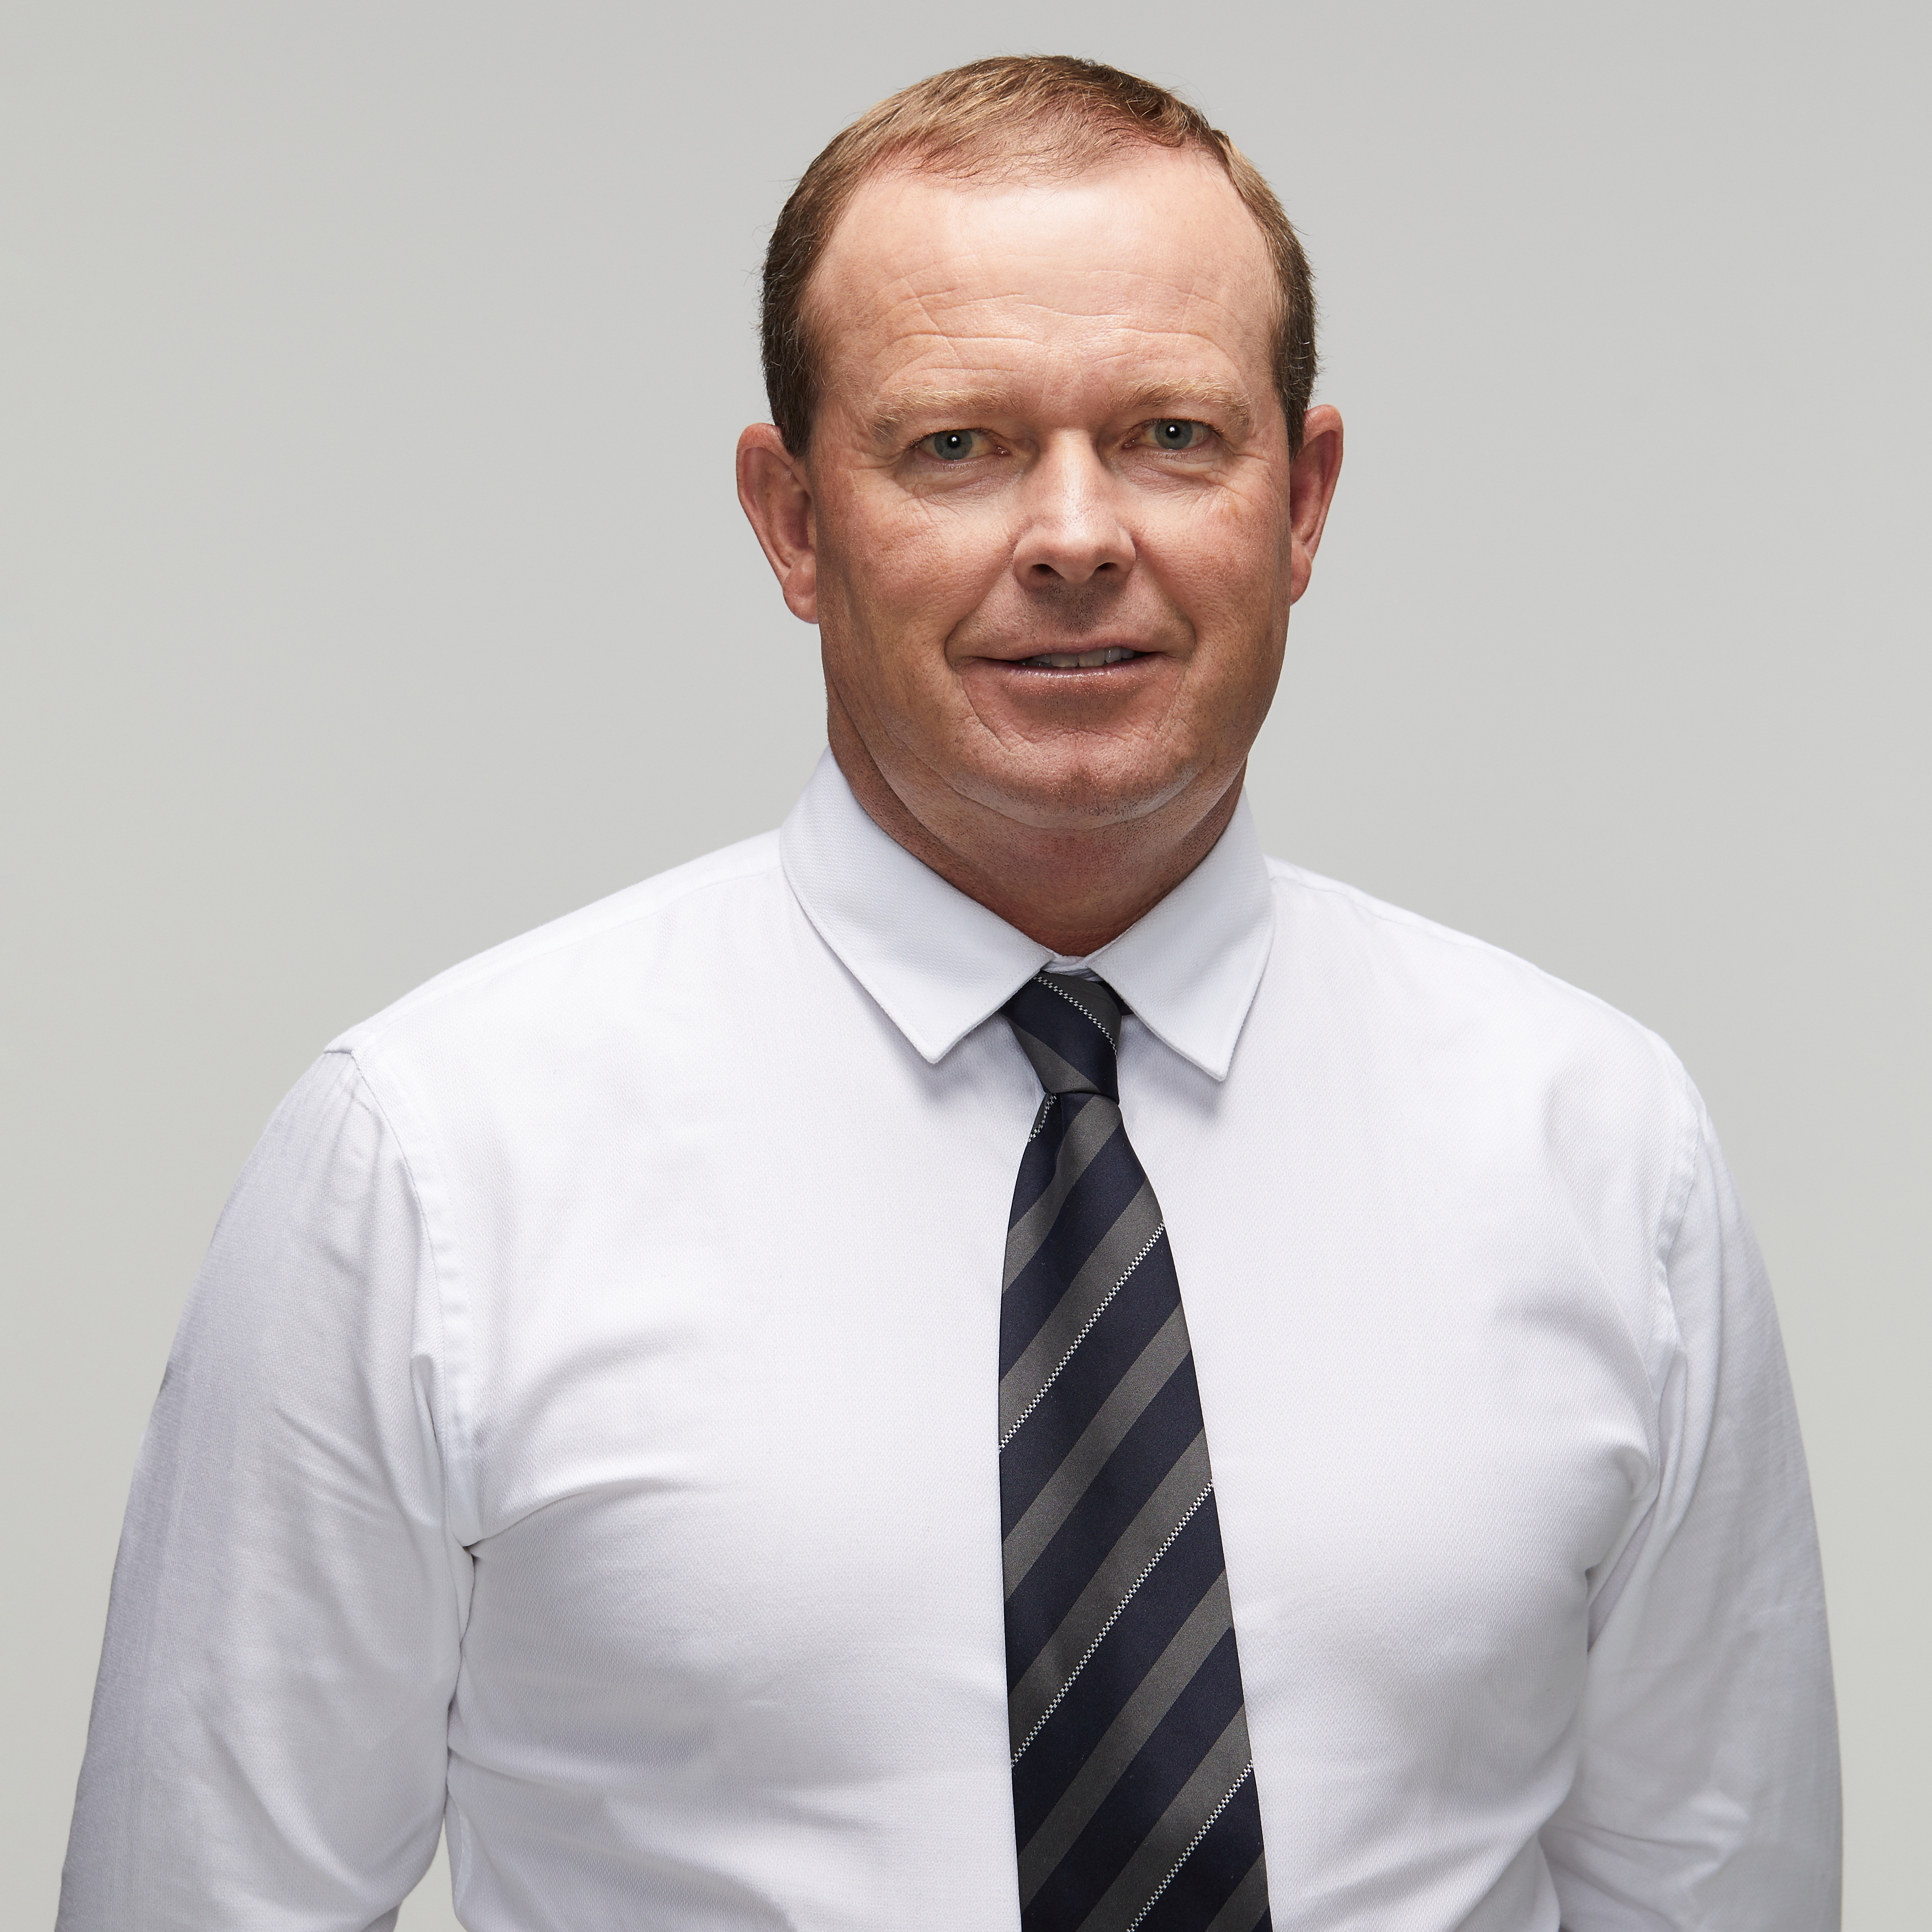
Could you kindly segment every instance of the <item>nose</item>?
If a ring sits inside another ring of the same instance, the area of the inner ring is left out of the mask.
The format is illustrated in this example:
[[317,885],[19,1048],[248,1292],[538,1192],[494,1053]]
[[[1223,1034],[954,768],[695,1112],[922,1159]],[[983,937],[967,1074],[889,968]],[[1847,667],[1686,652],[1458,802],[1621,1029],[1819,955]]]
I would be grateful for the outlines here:
[[1054,439],[1036,458],[1022,488],[1023,521],[1013,555],[1014,573],[1028,589],[1048,589],[1059,583],[1078,587],[1112,574],[1123,576],[1136,557],[1135,545],[1114,499],[1117,483],[1086,436],[1070,435]]

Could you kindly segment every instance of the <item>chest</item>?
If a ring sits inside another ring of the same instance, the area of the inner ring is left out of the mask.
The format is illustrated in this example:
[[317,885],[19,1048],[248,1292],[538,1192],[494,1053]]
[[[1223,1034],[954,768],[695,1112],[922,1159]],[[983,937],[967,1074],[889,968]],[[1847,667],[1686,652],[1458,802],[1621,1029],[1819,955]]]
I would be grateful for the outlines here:
[[[1004,1784],[1004,1672],[995,1398],[1000,1258],[1014,1173],[1035,1095],[993,1042],[973,1107],[884,1079],[757,1099],[692,1088],[661,1096],[634,1137],[606,1136],[520,1186],[527,1212],[502,1246],[482,1300],[476,1432],[482,1520],[470,1654],[490,1664],[473,1698],[508,1701],[587,1749],[687,1760],[711,1778],[820,1792],[916,1761],[943,1735]],[[1559,1732],[1580,1681],[1589,1585],[1626,1530],[1648,1471],[1648,1401],[1636,1352],[1532,1144],[1465,1147],[1427,1117],[1360,1118],[1258,1095],[1238,1108],[1145,1089],[1127,1124],[1167,1216],[1193,1343],[1258,1753],[1346,1712],[1344,1754],[1454,1758],[1460,1732]]]

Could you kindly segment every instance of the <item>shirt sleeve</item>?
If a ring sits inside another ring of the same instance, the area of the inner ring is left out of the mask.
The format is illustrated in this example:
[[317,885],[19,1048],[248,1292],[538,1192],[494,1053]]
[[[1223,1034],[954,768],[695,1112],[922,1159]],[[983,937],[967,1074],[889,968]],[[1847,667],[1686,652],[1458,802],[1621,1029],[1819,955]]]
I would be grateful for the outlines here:
[[1839,1799],[1836,1729],[1819,1556],[1798,1424],[1768,1282],[1702,1105],[1682,1218],[1663,1249],[1659,1422],[1660,1478],[1655,1504],[1598,1594],[1583,1707],[1581,1764],[1569,1798],[1541,1834],[1568,1932],[1826,1932],[1838,1925]]
[[57,1925],[68,1932],[385,1932],[434,1854],[444,1805],[448,1710],[455,1681],[470,1558],[446,1528],[441,1451],[440,1316],[434,1264],[406,1160],[349,1055],[332,1052],[316,1064],[277,1113],[227,1206],[184,1315],[140,1456],[121,1544]]

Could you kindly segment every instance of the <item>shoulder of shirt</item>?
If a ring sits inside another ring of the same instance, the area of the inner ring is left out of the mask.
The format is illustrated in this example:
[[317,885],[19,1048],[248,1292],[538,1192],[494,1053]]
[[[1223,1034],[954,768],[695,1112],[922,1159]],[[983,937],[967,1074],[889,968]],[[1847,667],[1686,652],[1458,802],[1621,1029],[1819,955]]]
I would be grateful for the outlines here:
[[488,950],[443,971],[332,1041],[326,1052],[358,1055],[417,1018],[500,991],[506,982],[636,938],[640,929],[664,923],[712,896],[752,889],[782,875],[778,834],[773,830],[716,851],[658,874]]
[[1694,1114],[1702,1106],[1682,1063],[1661,1036],[1613,1006],[1502,947],[1271,856],[1265,860],[1277,903],[1312,914],[1318,908],[1354,927],[1365,943],[1403,953],[1418,967],[1426,963],[1430,983],[1444,998],[1458,1005],[1509,1016],[1515,1030],[1534,1030],[1551,1039],[1610,1052],[1648,1066]]

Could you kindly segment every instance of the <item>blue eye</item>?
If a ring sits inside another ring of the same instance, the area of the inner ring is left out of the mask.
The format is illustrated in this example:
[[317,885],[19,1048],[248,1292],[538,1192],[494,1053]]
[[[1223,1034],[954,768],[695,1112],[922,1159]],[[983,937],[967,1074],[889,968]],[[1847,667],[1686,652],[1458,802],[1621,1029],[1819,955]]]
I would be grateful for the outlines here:
[[1150,438],[1155,446],[1168,450],[1184,450],[1195,446],[1206,433],[1206,426],[1197,422],[1180,419],[1158,419],[1148,426]]
[[927,452],[943,461],[954,462],[963,460],[972,455],[977,432],[970,430],[940,432],[923,439],[922,446]]

